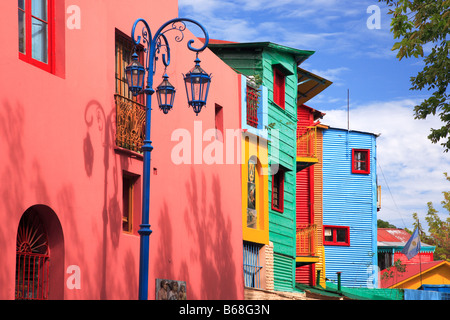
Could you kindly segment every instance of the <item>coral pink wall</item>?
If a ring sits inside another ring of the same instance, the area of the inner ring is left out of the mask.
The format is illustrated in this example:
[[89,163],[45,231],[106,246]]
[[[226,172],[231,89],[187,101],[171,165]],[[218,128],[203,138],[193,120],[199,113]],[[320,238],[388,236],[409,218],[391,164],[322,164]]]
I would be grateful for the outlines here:
[[[13,0],[1,4],[4,17],[0,22],[3,31],[0,35],[2,46],[0,63],[2,71],[0,98],[0,166],[2,181],[0,188],[0,242],[2,246],[2,271],[0,275],[0,299],[14,299],[15,252],[17,229],[22,214],[30,207],[40,204],[43,211],[54,212],[59,220],[64,240],[64,248],[54,246],[51,253],[63,252],[63,291],[65,299],[136,299],[138,290],[139,236],[122,233],[122,175],[124,171],[142,175],[142,160],[114,151],[115,113],[114,95],[115,49],[115,27],[128,35],[136,18],[146,18],[154,33],[163,22],[178,16],[177,2],[108,0],[104,1],[79,0],[73,3],[81,8],[81,29],[71,30],[65,27],[66,9],[73,2],[57,0],[56,68],[55,76],[18,59],[17,7]],[[194,121],[202,121],[203,132],[214,127],[215,103],[223,107],[224,128],[239,128],[239,76],[208,50],[200,54],[203,69],[214,75],[207,106],[197,117],[187,105],[182,74],[193,68],[195,55],[185,47],[190,35],[187,31],[184,42],[176,43],[170,31],[168,35],[172,51],[171,64],[167,71],[177,92],[174,108],[166,116],[159,111],[154,98],[152,118],[152,166],[158,173],[151,175],[150,223],[153,231],[150,240],[149,300],[155,298],[155,278],[186,281],[188,299],[243,299],[241,198],[239,165],[172,164],[171,150],[179,142],[170,140],[174,129],[184,128],[193,133]],[[70,265],[79,266],[81,273],[81,289],[70,289],[64,284],[70,275],[66,271]],[[161,81],[162,65],[160,60],[155,77],[156,86]],[[139,212],[136,225],[140,223]]]
[[394,253],[394,261],[396,261],[400,259],[402,263],[406,264],[417,263],[431,262],[434,258],[432,257],[434,256],[432,252],[423,252],[419,254],[418,254],[411,259],[409,261],[408,259],[405,255],[399,252],[395,252],[397,253]]

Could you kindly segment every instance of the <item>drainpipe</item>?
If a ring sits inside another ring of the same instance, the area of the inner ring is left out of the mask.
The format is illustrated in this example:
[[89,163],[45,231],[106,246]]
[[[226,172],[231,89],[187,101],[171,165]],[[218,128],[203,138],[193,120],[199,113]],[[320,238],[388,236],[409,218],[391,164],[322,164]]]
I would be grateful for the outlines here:
[[343,272],[336,272],[337,274],[338,287],[337,289],[338,293],[341,293],[341,273]]
[[317,270],[316,285],[316,286],[320,286],[320,270]]

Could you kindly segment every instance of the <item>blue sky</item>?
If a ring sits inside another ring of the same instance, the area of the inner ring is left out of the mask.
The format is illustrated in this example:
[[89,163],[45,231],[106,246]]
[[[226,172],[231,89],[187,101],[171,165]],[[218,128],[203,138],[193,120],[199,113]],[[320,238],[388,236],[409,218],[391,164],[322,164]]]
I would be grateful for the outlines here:
[[[368,131],[382,135],[377,139],[378,151],[378,181],[382,188],[382,209],[378,214],[378,218],[388,221],[400,228],[412,228],[412,213],[417,212],[423,226],[427,226],[425,219],[428,201],[432,201],[443,220],[449,216],[442,209],[440,203],[443,199],[442,191],[450,190],[450,183],[445,180],[443,173],[449,170],[450,154],[444,153],[441,146],[432,144],[427,138],[430,128],[440,126],[439,119],[414,120],[413,106],[425,97],[424,93],[409,90],[411,76],[415,76],[425,65],[419,59],[405,59],[398,61],[396,53],[390,50],[395,42],[390,31],[390,18],[386,5],[373,0],[179,0],[179,16],[193,18],[205,26],[211,38],[239,42],[268,41],[298,49],[316,51],[301,67],[334,82],[330,87],[306,104],[327,114],[322,123],[338,127],[347,127],[347,90],[350,90],[350,129]],[[380,7],[380,29],[369,29],[366,21],[372,22],[373,11],[366,12],[371,4]],[[425,54],[431,49],[427,45]]]

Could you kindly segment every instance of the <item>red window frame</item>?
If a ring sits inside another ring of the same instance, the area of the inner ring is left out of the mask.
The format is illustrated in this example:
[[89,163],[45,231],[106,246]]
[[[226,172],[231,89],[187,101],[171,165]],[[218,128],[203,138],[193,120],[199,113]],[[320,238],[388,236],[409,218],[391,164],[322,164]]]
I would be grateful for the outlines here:
[[[272,189],[271,196],[272,194],[271,204],[271,208],[276,211],[279,212],[283,212],[284,210],[284,186],[285,174],[283,170],[279,169],[277,173],[272,176]],[[275,193],[279,197],[276,199],[274,197]],[[275,200],[276,200],[277,204],[275,206],[274,201]],[[275,188],[276,186],[276,192],[275,190],[274,186]]]
[[[345,246],[350,246],[350,227],[346,226],[345,226],[323,225],[323,239],[324,245]],[[341,231],[345,231],[345,240],[343,241],[339,241],[338,238],[338,230]],[[326,231],[327,229],[331,229],[332,233],[332,240],[327,240],[326,235]]]
[[[370,150],[368,149],[352,149],[352,173],[363,174],[370,174]],[[357,158],[357,153],[360,153],[365,154],[365,160],[361,160]],[[360,169],[360,164],[361,164],[364,163],[365,165],[365,169]]]
[[273,86],[273,99],[274,103],[284,110],[285,108],[285,79],[286,77],[279,69],[275,68],[273,70],[274,75]]
[[[54,60],[55,36],[55,20],[54,15],[55,11],[54,0],[47,0],[47,21],[42,20],[36,17],[32,16],[32,0],[23,0],[24,1],[25,11],[18,7],[18,11],[24,12],[25,18],[25,53],[19,52],[19,58],[24,61],[44,70],[51,73],[54,73],[54,68],[55,64]],[[32,39],[31,35],[32,31],[32,19],[33,17],[47,24],[47,64],[32,57]]]

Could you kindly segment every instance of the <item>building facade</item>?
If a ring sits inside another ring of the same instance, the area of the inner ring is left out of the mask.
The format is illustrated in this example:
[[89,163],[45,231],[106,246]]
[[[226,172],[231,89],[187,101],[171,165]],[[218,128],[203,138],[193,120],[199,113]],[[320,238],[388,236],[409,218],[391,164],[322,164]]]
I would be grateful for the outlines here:
[[323,134],[323,240],[325,250],[326,272],[326,277],[337,283],[339,272],[342,280],[342,286],[351,287],[369,287],[374,288],[378,286],[377,263],[377,197],[376,134],[329,127]]
[[305,105],[300,105],[298,109],[297,150],[297,166],[299,170],[297,173],[296,207],[297,211],[296,216],[297,247],[296,268],[296,283],[300,283],[310,285],[320,284],[325,287],[325,260],[323,242],[323,181],[322,177],[323,165],[323,132],[327,127],[321,124],[320,121],[325,114]]
[[[178,16],[177,1],[158,2],[113,0],[105,1],[77,1],[75,6],[70,1],[39,0],[2,1],[2,61],[3,76],[0,103],[0,166],[3,183],[0,189],[0,214],[5,222],[0,228],[0,237],[3,247],[2,271],[0,275],[0,299],[134,299],[138,298],[139,246],[140,240],[138,232],[141,216],[143,159],[140,150],[143,137],[143,115],[146,107],[144,98],[129,96],[122,70],[129,63],[134,47],[129,35],[135,20],[144,16],[154,33],[165,22]],[[149,299],[156,299],[163,279],[183,287],[188,299],[243,299],[243,275],[242,220],[236,213],[241,211],[241,165],[236,163],[225,165],[212,150],[220,150],[228,142],[214,138],[219,127],[240,129],[240,97],[238,89],[241,77],[207,49],[199,55],[204,69],[216,76],[212,82],[207,105],[197,117],[187,103],[182,75],[193,67],[196,54],[186,49],[186,41],[196,38],[186,29],[185,40],[179,43],[174,40],[179,31],[173,30],[165,34],[171,46],[171,64],[166,70],[172,84],[178,89],[173,109],[166,116],[159,110],[153,95],[151,186],[150,191],[150,222],[153,231],[150,240]],[[160,57],[155,74],[155,86],[161,81],[164,68]],[[201,47],[202,43],[196,40],[194,47]]]
[[[314,172],[308,167],[318,162],[318,154],[303,155],[304,147],[317,150],[317,136],[310,134],[309,126],[315,121],[301,122],[301,106],[329,86],[331,82],[300,68],[301,63],[314,52],[294,49],[268,42],[260,43],[237,43],[213,40],[208,47],[231,67],[267,89],[267,109],[258,114],[267,122],[260,129],[265,129],[268,140],[268,157],[269,171],[267,191],[268,199],[269,227],[268,232],[269,246],[266,245],[264,251],[266,258],[272,254],[269,264],[273,271],[273,289],[281,291],[292,291],[296,281],[315,279],[315,272],[312,268],[317,263],[323,271],[324,262],[323,248],[317,234],[317,229],[311,230],[317,226],[320,231],[322,215],[297,214],[305,199],[311,195],[307,190],[300,187],[297,179],[306,177],[305,173]],[[321,211],[321,163],[317,169],[317,173],[306,178],[312,186],[314,179],[319,179],[316,185],[318,195],[315,199],[318,212]],[[243,115],[242,119],[252,122],[247,115]],[[247,180],[243,173],[243,189]],[[307,226],[303,224],[307,218],[315,221],[308,220]],[[261,273],[264,269],[264,263],[261,263]],[[244,224],[244,239],[247,232]],[[325,276],[323,272],[322,276],[323,282]],[[302,145],[303,140],[308,141]],[[299,173],[304,169],[303,174]]]
[[378,228],[377,233],[377,244],[378,264],[379,270],[383,270],[392,266],[393,266],[396,261],[400,260],[402,264],[406,264],[426,262],[430,262],[434,260],[434,255],[435,247],[422,242],[421,245],[420,252],[409,260],[406,255],[401,252],[411,236],[408,232],[402,229],[388,228]]

